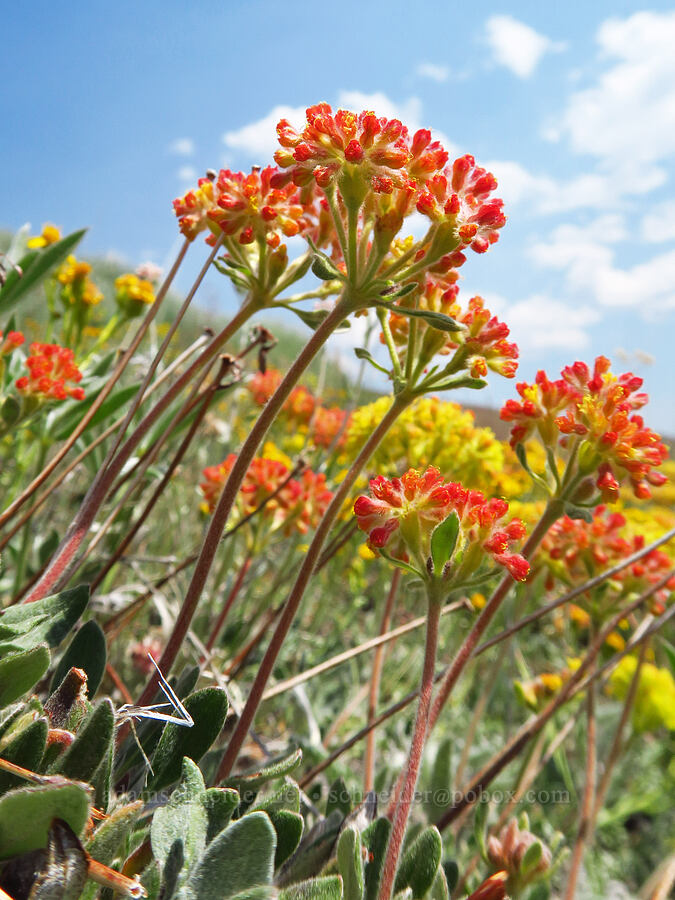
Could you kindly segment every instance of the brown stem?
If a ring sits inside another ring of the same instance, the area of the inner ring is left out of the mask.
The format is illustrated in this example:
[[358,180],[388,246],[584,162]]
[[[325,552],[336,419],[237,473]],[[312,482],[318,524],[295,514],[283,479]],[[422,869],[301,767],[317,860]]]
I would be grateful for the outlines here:
[[287,600],[281,617],[257,673],[241,716],[235,728],[217,773],[217,782],[230,774],[261,701],[275,662],[291,625],[318,560],[325,541],[346,499],[362,469],[395,420],[410,402],[410,398],[402,394],[395,397],[389,409],[362,447],[344,479],[339,486],[317,528]]
[[[216,554],[222,534],[241,485],[257,450],[276,416],[299,379],[326,341],[350,311],[346,301],[340,301],[322,322],[313,334],[260,414],[239,453],[218,501],[205,536],[188,589],[172,632],[158,665],[165,676],[172,666],[188,631]],[[154,695],[158,681],[158,675],[155,671],[139,700],[139,705],[146,705]]]
[[595,707],[595,683],[590,683],[586,698],[586,722],[587,726],[586,745],[585,784],[580,819],[564,896],[565,900],[574,900],[578,878],[590,833],[594,807],[597,761],[596,724]]
[[92,593],[96,590],[108,573],[124,553],[148,517],[150,513],[162,495],[166,486],[186,453],[200,426],[207,411],[213,395],[220,385],[220,377],[216,377],[199,398],[200,404],[197,414],[169,465],[136,521],[128,528],[123,539],[94,579],[91,585]]
[[430,595],[423,670],[419,694],[419,702],[404,780],[394,818],[384,863],[379,894],[380,900],[390,900],[393,892],[396,873],[418,777],[425,743],[428,730],[438,638],[441,604],[435,597]]
[[98,511],[115,479],[138,444],[156,421],[201,368],[210,362],[224,343],[256,312],[255,307],[245,304],[222,331],[213,339],[204,351],[155,404],[128,438],[108,466],[93,483],[64,539],[52,558],[41,580],[24,602],[30,602],[44,597],[61,582],[67,581],[70,565],[80,545],[84,539]]
[[[510,574],[506,574],[498,585],[456,654],[436,695],[430,716],[429,728],[433,728],[458,679],[474,652],[482,635],[490,623],[514,583]],[[557,505],[549,504],[530,535],[522,550],[522,555],[528,560],[554,521],[558,518],[560,513]]]
[[85,430],[120,378],[129,363],[155,317],[164,298],[187,252],[190,242],[186,239],[182,246],[174,263],[157,293],[154,301],[142,322],[130,346],[123,354],[110,377],[80,422],[66,441],[40,473],[6,509],[0,516],[0,527],[7,523],[51,474]]
[[210,654],[213,648],[225,622],[228,614],[243,584],[246,575],[250,567],[251,561],[250,556],[247,556],[239,570],[231,589],[221,611],[218,616],[210,635],[206,644],[206,649]]
[[[376,716],[384,657],[385,644],[383,643],[376,648],[373,658],[368,703],[368,723],[372,722]],[[366,793],[374,789],[376,734],[374,729],[369,732],[366,742],[364,764],[364,792]],[[380,626],[380,637],[389,631],[393,608],[399,586],[401,575],[401,570],[395,567],[385,605]]]
[[675,607],[671,607],[658,621],[605,664],[594,671],[589,677],[584,677],[594,664],[607,637],[617,626],[620,621],[637,609],[666,584],[673,574],[673,570],[660,579],[627,607],[616,614],[602,630],[593,642],[581,664],[557,694],[538,715],[525,722],[497,757],[492,760],[474,777],[461,797],[436,823],[440,831],[458,818],[465,808],[471,806],[489,784],[522,750],[533,736],[538,733],[561,707],[600,676],[607,668],[615,666],[624,656],[662,627],[675,613]]

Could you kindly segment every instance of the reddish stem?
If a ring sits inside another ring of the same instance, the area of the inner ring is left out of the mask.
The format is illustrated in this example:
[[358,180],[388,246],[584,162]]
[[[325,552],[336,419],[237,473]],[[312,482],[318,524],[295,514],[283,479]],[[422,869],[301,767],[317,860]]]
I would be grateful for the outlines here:
[[[384,643],[376,648],[373,659],[368,706],[368,723],[370,724],[376,717],[384,655],[386,647]],[[364,792],[372,791],[374,786],[376,737],[375,729],[371,729],[368,733],[366,742],[364,766]],[[395,567],[380,626],[380,635],[385,634],[390,628],[392,612],[400,581],[401,569]]]
[[203,366],[209,363],[224,344],[256,311],[255,307],[245,304],[222,331],[214,338],[204,351],[153,406],[125,442],[109,465],[92,484],[77,514],[39,583],[23,602],[30,602],[43,598],[61,582],[67,580],[72,562],[110,488],[134,450],[157,420]]
[[393,892],[396,873],[418,777],[428,729],[435,667],[441,606],[441,602],[436,598],[430,596],[428,612],[424,662],[416,719],[403,783],[398,804],[396,809],[384,864],[379,894],[380,900],[389,900]]
[[206,645],[206,649],[210,654],[220,633],[230,610],[243,584],[246,575],[251,565],[251,558],[247,557],[240,568],[235,580],[221,611],[219,614]]
[[[158,665],[164,676],[171,669],[190,626],[216,554],[222,534],[242,483],[257,450],[274,420],[299,379],[326,341],[349,313],[349,306],[342,300],[333,309],[315,331],[262,411],[243,445],[234,464],[209,524],[184,601],[167,644]],[[158,682],[158,675],[155,671],[139,699],[139,705],[147,705],[155,693]]]
[[282,614],[257,673],[246,703],[229,743],[217,773],[216,781],[221,781],[230,774],[256,713],[278,655],[294,619],[327,537],[354,483],[370,457],[397,417],[410,402],[409,398],[399,395],[393,402],[389,410],[367,440],[335,494],[317,528],[287,600]]

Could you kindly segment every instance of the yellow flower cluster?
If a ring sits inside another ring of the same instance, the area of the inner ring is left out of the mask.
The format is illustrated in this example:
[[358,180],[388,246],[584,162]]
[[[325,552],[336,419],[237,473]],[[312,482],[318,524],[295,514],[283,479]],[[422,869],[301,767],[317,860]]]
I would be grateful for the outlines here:
[[[369,468],[385,476],[395,475],[413,464],[420,469],[433,464],[447,478],[474,489],[483,490],[491,496],[499,494],[509,495],[518,493],[517,483],[509,474],[505,466],[506,449],[490,429],[476,426],[473,414],[454,402],[443,401],[436,397],[425,397],[417,400],[400,416],[370,461]],[[346,435],[345,451],[349,459],[354,458],[365,440],[382,418],[390,405],[390,398],[381,398],[354,411]]]
[[61,232],[58,227],[50,223],[45,223],[41,235],[30,238],[27,243],[28,249],[40,249],[55,243],[61,239]]
[[60,297],[64,305],[92,307],[100,302],[103,298],[102,293],[90,278],[91,266],[86,262],[77,260],[74,255],[69,255],[66,260],[59,268],[56,273],[56,279],[61,284]]
[[141,314],[145,305],[151,305],[155,299],[154,287],[151,281],[143,279],[132,273],[127,273],[115,279],[115,299],[124,314],[131,318]]
[[[653,731],[663,727],[675,731],[675,679],[668,669],[658,667],[652,663],[644,662],[641,668],[632,716],[633,726],[636,732]],[[611,674],[609,682],[609,692],[618,699],[624,699],[628,691],[637,667],[637,658],[631,655],[623,658]]]

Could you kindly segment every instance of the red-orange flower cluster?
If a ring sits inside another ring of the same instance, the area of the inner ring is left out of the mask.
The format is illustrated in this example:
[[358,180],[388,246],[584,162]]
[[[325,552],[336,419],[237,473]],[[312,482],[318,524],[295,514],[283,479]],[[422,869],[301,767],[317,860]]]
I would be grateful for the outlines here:
[[54,344],[34,343],[30,345],[30,355],[25,361],[31,375],[19,377],[16,382],[16,387],[21,393],[46,399],[63,400],[69,397],[78,400],[84,399],[84,390],[76,385],[82,378],[82,374],[75,363],[73,350]]
[[370,481],[371,497],[359,496],[353,506],[360,530],[368,533],[370,546],[375,549],[388,547],[392,557],[406,559],[408,550],[415,558],[427,559],[430,554],[430,543],[432,531],[454,511],[459,519],[461,539],[457,542],[453,559],[460,574],[469,575],[477,569],[485,552],[497,563],[505,567],[515,579],[523,580],[529,572],[529,565],[523,557],[511,551],[511,545],[525,536],[525,529],[521,520],[514,519],[507,523],[502,522],[508,510],[508,502],[499,498],[486,499],[482,492],[464,489],[460,483],[445,482],[439,471],[430,465],[423,474],[412,469],[399,478],[388,479],[380,475]]
[[281,120],[276,128],[281,148],[275,154],[275,160],[281,168],[290,170],[286,176],[276,179],[278,184],[291,179],[295,185],[303,186],[315,182],[322,188],[327,188],[340,172],[350,165],[357,167],[374,191],[389,194],[396,187],[401,187],[410,179],[423,183],[447,163],[448,155],[439,142],[432,141],[430,131],[420,130],[411,137],[406,127],[397,119],[378,118],[371,110],[357,114],[346,110],[333,111],[329,104],[321,103],[307,109],[305,127],[299,132],[285,119]]
[[6,336],[3,337],[3,333],[0,329],[0,357],[8,355],[25,342],[25,337],[21,332],[13,331],[8,332]]
[[[550,573],[549,587],[553,586],[554,578],[559,578],[571,586],[580,584],[645,547],[644,536],[626,533],[627,520],[621,513],[609,511],[603,504],[596,508],[591,522],[564,516],[551,527],[542,542],[540,560]],[[659,549],[654,549],[637,561],[612,577],[612,586],[620,585],[621,593],[631,592],[640,593],[663,578],[674,566],[668,554]],[[665,602],[675,586],[675,575],[655,596],[652,604],[657,611],[663,611]]]
[[425,190],[417,200],[417,210],[428,217],[435,223],[449,222],[456,226],[462,247],[471,247],[475,252],[483,253],[499,239],[498,230],[504,226],[506,218],[503,212],[503,200],[496,198],[490,199],[490,194],[497,188],[497,181],[493,174],[475,165],[474,156],[466,155],[454,161],[452,168],[434,175],[428,182]]
[[[253,460],[240,489],[238,497],[239,512],[242,517],[252,513],[265,503],[259,514],[268,524],[270,532],[281,527],[287,536],[295,530],[302,534],[317,525],[332,497],[332,493],[326,486],[325,475],[305,470],[299,478],[290,478],[290,470],[281,461],[258,456]],[[230,454],[221,464],[203,469],[204,481],[200,484],[209,512],[213,511],[236,459],[236,454]]]
[[[423,290],[417,301],[417,308],[442,313],[453,318],[464,326],[464,330],[452,333],[442,332],[423,320],[418,323],[418,354],[427,363],[437,354],[447,355],[461,349],[465,367],[473,378],[484,378],[490,369],[508,378],[514,377],[517,370],[519,352],[516,344],[506,340],[510,333],[509,328],[487,309],[482,298],[477,296],[470,299],[465,310],[457,300],[458,289],[452,272],[442,277],[427,277]],[[410,319],[403,314],[392,312],[389,319],[391,332],[401,357],[406,354]]]
[[301,193],[294,184],[276,187],[271,184],[279,169],[269,166],[261,170],[256,167],[249,174],[222,169],[214,179],[204,178],[199,180],[197,189],[190,190],[181,198],[174,200],[174,212],[178,216],[180,231],[191,240],[208,227],[214,234],[223,233],[229,237],[235,237],[240,244],[249,244],[258,239],[264,239],[271,248],[278,248],[282,236],[292,237],[315,225],[311,197],[301,197]]
[[651,494],[649,485],[662,485],[666,479],[662,473],[654,471],[667,458],[667,449],[659,435],[645,427],[643,418],[633,412],[646,404],[648,396],[639,392],[643,380],[629,372],[618,376],[611,374],[609,360],[601,356],[596,359],[593,373],[584,362],[577,362],[563,369],[559,380],[551,382],[543,371],[538,372],[534,385],[523,383],[516,385],[523,402],[508,400],[501,411],[501,419],[515,423],[511,433],[512,447],[523,441],[535,428],[549,448],[558,443],[565,447],[573,435],[582,439],[578,455],[580,471],[585,474],[598,473],[596,484],[605,500],[616,500],[622,471],[626,473],[637,498],[648,498]]

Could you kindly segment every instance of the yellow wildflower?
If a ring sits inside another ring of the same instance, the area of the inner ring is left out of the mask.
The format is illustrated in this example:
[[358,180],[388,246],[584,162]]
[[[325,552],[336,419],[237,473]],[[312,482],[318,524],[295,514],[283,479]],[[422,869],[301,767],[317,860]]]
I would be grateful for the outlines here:
[[40,249],[55,243],[61,239],[61,232],[59,228],[51,223],[44,223],[41,235],[30,238],[27,243],[28,249]]
[[[632,716],[633,726],[636,732],[653,731],[663,727],[675,731],[675,679],[668,669],[659,667],[645,661],[641,667]],[[618,699],[624,699],[628,691],[637,667],[637,658],[633,655],[623,657],[612,673],[609,680],[609,692]]]

